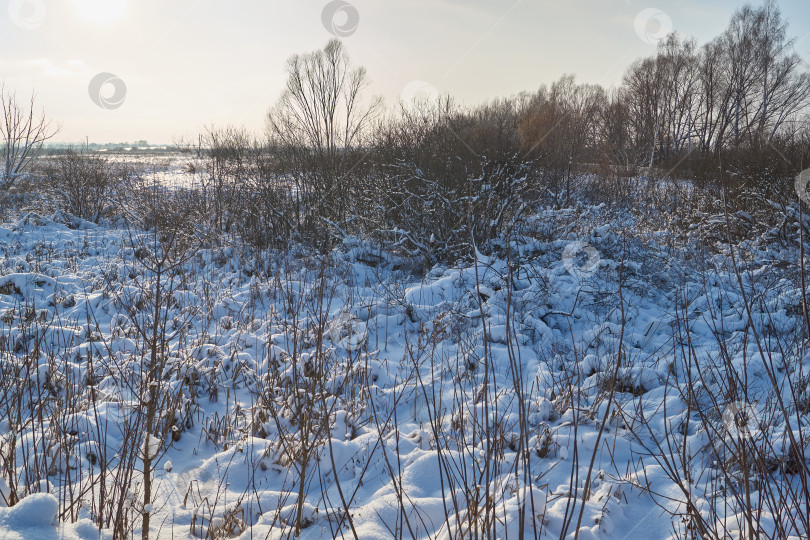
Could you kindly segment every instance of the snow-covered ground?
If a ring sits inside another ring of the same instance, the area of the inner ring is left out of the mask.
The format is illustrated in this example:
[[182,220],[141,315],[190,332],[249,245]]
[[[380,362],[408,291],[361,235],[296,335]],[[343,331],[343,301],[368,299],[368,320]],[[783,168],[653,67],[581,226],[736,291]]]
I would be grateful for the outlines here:
[[[693,252],[670,246],[664,233],[641,239],[599,220],[596,208],[590,229],[579,235],[551,224],[558,216],[538,216],[532,230],[503,242],[500,250],[457,268],[435,267],[420,281],[407,273],[407,262],[358,240],[348,240],[326,258],[299,252],[250,258],[236,246],[199,249],[191,238],[185,251],[171,251],[157,287],[155,236],[31,213],[0,228],[0,450],[3,498],[22,497],[12,508],[0,508],[0,538],[111,538],[117,526],[139,534],[142,513],[148,512],[154,538],[287,538],[301,525],[301,537],[535,538],[577,534],[579,538],[665,538],[713,532],[744,536],[753,524],[762,535],[807,537],[802,520],[788,517],[808,510],[797,467],[806,467],[805,393],[808,369],[802,338],[802,296],[795,253],[759,250],[755,245],[737,252],[738,274],[727,251]],[[154,457],[152,502],[144,505],[143,457]],[[776,501],[766,483],[793,489],[795,496]],[[149,402],[158,405],[151,435],[144,434]],[[764,473],[744,456],[771,459]]]

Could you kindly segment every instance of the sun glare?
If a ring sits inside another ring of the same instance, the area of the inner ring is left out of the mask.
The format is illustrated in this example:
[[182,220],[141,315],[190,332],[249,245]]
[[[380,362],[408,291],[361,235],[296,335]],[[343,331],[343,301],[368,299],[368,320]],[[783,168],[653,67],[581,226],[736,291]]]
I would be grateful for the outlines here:
[[123,17],[127,10],[129,0],[72,0],[74,6],[79,17],[87,21],[99,24],[107,24]]

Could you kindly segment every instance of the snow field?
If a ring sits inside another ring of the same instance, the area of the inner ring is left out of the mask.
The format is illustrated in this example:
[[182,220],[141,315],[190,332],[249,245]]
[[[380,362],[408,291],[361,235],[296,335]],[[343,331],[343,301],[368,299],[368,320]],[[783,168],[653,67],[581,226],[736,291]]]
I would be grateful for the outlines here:
[[[0,537],[109,537],[118,525],[138,532],[140,516],[148,511],[156,537],[285,537],[300,526],[302,536],[378,538],[396,534],[425,538],[551,536],[579,534],[579,538],[670,537],[684,533],[691,505],[715,530],[743,536],[751,524],[737,497],[727,494],[742,485],[734,458],[735,440],[748,440],[788,473],[765,478],[796,487],[798,477],[787,469],[791,442],[808,436],[798,423],[807,361],[795,336],[801,329],[801,291],[791,278],[755,262],[743,276],[745,291],[757,293],[749,314],[728,259],[718,254],[700,271],[683,260],[658,259],[654,246],[633,242],[624,254],[618,232],[598,226],[587,240],[600,254],[597,271],[588,277],[565,269],[563,241],[513,240],[516,261],[479,254],[476,262],[456,268],[436,267],[421,281],[393,268],[401,261],[388,253],[378,265],[366,265],[364,242],[351,241],[325,258],[271,255],[257,264],[233,246],[194,251],[167,274],[159,297],[154,273],[138,247],[149,246],[150,235],[31,215],[0,230],[0,366],[4,388],[0,400],[0,449],[4,500],[19,499],[13,507],[0,509]],[[784,535],[805,536],[801,521],[790,521],[761,485],[745,496],[763,506],[761,529]],[[161,401],[155,431],[144,434],[144,404],[152,387]],[[153,500],[143,503],[143,458],[155,456]],[[738,402],[759,421],[753,431],[735,423]],[[732,395],[729,373],[744,379],[747,394]],[[694,478],[688,501],[678,483],[678,474]],[[158,345],[162,371],[154,378],[150,361]],[[157,312],[161,343],[149,342]],[[787,418],[775,404],[788,403]],[[755,333],[766,348],[753,347]]]

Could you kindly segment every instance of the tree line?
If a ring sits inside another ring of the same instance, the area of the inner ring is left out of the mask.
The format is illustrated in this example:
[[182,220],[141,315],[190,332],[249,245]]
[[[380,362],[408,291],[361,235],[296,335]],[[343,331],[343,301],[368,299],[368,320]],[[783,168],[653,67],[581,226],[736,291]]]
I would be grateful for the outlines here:
[[[796,198],[788,183],[810,162],[810,70],[793,48],[787,24],[774,0],[758,6],[746,5],[735,12],[723,33],[704,45],[675,33],[664,38],[653,55],[630,64],[617,89],[579,82],[571,74],[533,91],[467,108],[448,96],[400,103],[395,111],[385,110],[380,99],[366,96],[370,78],[365,69],[353,64],[340,40],[331,40],[324,48],[289,58],[285,91],[268,113],[266,136],[259,137],[236,127],[206,129],[196,141],[178,143],[187,156],[194,186],[177,195],[192,218],[261,248],[283,248],[299,242],[325,248],[350,236],[362,236],[430,263],[469,255],[473,246],[484,247],[517,224],[520,216],[543,205],[561,208],[582,197],[597,197],[616,204],[633,204],[621,187],[627,182],[653,182],[662,178],[685,180],[710,189],[759,190],[765,198]],[[103,202],[121,191],[120,179],[128,175],[117,169],[104,176],[98,159],[73,152],[51,161],[40,170],[46,189],[66,210],[96,221],[105,215]],[[1,178],[6,190],[22,169]],[[29,164],[32,151],[14,163]],[[45,136],[31,139],[41,146]]]

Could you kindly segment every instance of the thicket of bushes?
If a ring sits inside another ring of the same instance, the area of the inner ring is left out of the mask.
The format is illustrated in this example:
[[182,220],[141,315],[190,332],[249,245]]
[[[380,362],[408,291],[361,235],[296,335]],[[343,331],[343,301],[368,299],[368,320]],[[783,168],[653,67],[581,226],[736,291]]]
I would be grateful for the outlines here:
[[[661,43],[656,55],[637,61],[626,72],[623,85],[615,91],[577,82],[570,74],[539,91],[472,107],[463,107],[449,98],[400,104],[398,111],[385,117],[377,101],[364,100],[365,70],[353,66],[338,40],[331,42],[322,50],[290,59],[287,90],[268,116],[269,145],[253,142],[249,134],[231,129],[208,131],[194,151],[206,176],[217,188],[204,190],[208,199],[225,207],[210,216],[223,231],[239,233],[257,245],[281,247],[291,239],[325,247],[347,235],[365,235],[388,247],[432,262],[470,255],[473,242],[482,248],[515,223],[515,217],[536,205],[564,206],[583,195],[615,203],[638,204],[638,190],[627,187],[631,177],[646,183],[659,178],[688,179],[714,197],[725,188],[732,211],[748,190],[783,204],[795,199],[792,180],[810,161],[810,125],[806,113],[810,98],[810,72],[791,48],[786,25],[773,1],[758,8],[744,7],[735,13],[725,33],[703,46],[673,34]],[[224,211],[231,218],[223,222],[219,216]]]

